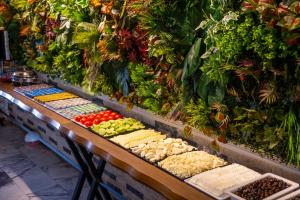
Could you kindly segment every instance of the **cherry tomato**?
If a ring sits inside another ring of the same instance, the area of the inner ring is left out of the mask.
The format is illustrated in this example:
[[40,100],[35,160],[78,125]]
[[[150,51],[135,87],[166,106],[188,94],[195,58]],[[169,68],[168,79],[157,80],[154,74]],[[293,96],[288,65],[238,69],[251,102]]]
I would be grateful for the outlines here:
[[110,120],[114,120],[116,118],[113,116],[108,116],[107,119]]
[[101,123],[101,121],[100,120],[96,118],[96,119],[93,120],[93,124],[96,124],[97,125]]
[[111,115],[107,113],[106,112],[103,116],[103,117],[107,117]]
[[117,120],[118,119],[123,118],[123,116],[119,114],[118,114],[114,116]]
[[101,121],[108,121],[108,117],[103,117]]
[[91,122],[92,121],[95,119],[95,116],[89,115],[88,118]]
[[75,119],[76,122],[80,122],[82,118],[82,116],[76,116]]
[[97,113],[96,118],[98,117],[102,117],[103,115],[103,113]]
[[113,112],[109,114],[111,115],[109,116],[113,116],[118,115],[117,113]]
[[84,124],[88,119],[86,117],[82,117],[80,121],[80,123]]
[[87,121],[83,124],[87,127],[91,127],[93,125],[92,121]]
[[107,110],[104,112],[108,113],[112,113],[114,111],[111,110]]

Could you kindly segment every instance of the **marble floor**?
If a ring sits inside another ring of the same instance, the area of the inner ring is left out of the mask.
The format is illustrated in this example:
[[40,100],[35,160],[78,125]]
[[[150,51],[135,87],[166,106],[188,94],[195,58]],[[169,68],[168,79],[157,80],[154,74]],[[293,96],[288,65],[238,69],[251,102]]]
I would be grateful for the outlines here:
[[[25,132],[19,128],[7,122],[3,127],[0,122],[0,200],[67,200],[71,199],[72,193],[75,186],[79,173],[67,163],[61,159],[40,143],[32,145],[26,144],[24,141]],[[86,199],[87,191],[88,187],[86,185],[80,199]]]

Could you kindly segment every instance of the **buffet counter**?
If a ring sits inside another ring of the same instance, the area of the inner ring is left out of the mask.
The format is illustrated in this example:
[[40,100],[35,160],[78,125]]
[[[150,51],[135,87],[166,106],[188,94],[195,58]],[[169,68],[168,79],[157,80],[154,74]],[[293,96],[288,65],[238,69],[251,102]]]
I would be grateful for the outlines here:
[[7,99],[11,102],[18,105],[22,109],[31,113],[36,117],[43,121],[48,125],[56,129],[65,137],[85,148],[89,152],[93,153],[112,165],[125,172],[136,180],[158,192],[168,199],[201,199],[205,200],[214,199],[198,190],[160,169],[141,159],[122,148],[112,143],[105,139],[93,134],[88,130],[63,117],[14,91],[12,85],[7,83],[0,83],[0,96],[1,96]]

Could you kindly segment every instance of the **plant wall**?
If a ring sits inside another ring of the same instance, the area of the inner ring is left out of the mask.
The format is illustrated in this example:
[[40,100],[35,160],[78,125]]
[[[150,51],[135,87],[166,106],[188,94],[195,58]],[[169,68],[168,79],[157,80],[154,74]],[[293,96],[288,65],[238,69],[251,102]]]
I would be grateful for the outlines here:
[[14,58],[32,68],[63,79],[73,84],[82,86],[95,93],[102,93],[117,98],[121,103],[126,102],[129,108],[136,105],[164,116],[177,105],[176,118],[202,130],[204,133],[217,135],[220,142],[231,141],[244,144],[259,152],[279,157],[287,162],[300,166],[300,5],[300,1],[250,0],[175,0],[57,0],[14,0],[7,2],[2,0],[0,4],[0,24],[6,26],[15,42],[11,47],[18,50]]

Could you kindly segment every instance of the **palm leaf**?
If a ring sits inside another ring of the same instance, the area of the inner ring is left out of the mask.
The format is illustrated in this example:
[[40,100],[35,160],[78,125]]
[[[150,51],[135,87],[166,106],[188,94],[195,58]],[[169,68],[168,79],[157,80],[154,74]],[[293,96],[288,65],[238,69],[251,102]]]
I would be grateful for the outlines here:
[[259,96],[261,100],[260,99],[260,103],[273,104],[276,102],[277,102],[278,98],[278,94],[277,93],[275,84],[271,83],[269,83],[265,85],[263,89],[260,90],[260,94]]

